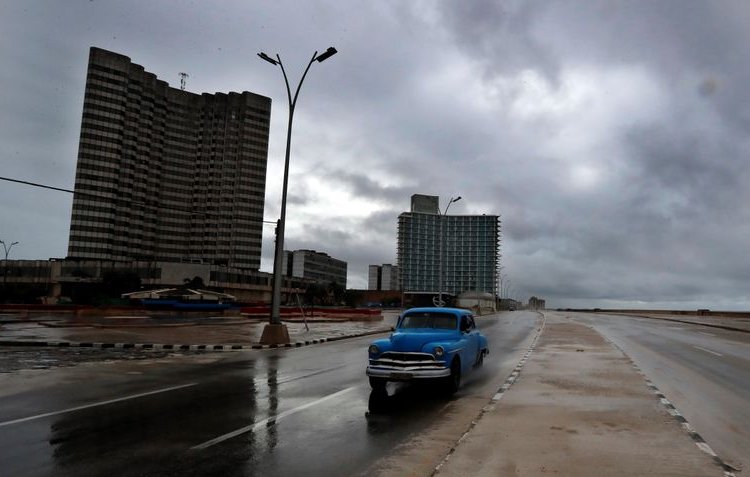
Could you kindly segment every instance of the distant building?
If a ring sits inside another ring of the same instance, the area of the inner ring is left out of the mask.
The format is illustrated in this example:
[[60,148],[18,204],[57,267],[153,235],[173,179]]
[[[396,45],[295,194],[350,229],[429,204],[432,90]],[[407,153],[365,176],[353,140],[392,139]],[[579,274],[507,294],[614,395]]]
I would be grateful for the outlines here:
[[538,298],[535,296],[533,296],[529,298],[529,299],[527,308],[531,310],[541,310],[545,309],[546,305],[546,301],[543,299]]
[[472,290],[496,295],[498,270],[500,259],[500,247],[501,227],[499,215],[440,215],[436,196],[412,195],[411,211],[400,214],[398,220],[398,263],[401,279],[401,287],[405,293],[421,293],[438,294],[440,290],[440,270],[441,230],[443,241],[443,281],[442,292],[455,296],[464,291]]
[[496,310],[497,302],[495,295],[486,292],[466,291],[458,295],[456,302],[457,307],[474,309],[476,313],[481,314],[484,312]]
[[258,271],[260,262],[271,99],[251,92],[198,94],[174,88],[125,56],[98,48],[91,48],[85,90],[68,251],[68,257],[75,260],[98,260],[124,262],[135,260],[210,264]]
[[[18,302],[32,303],[39,300],[55,304],[59,299],[70,299],[76,303],[86,302],[85,296],[93,294],[111,272],[127,272],[137,276],[144,290],[185,286],[187,282],[197,278],[208,288],[219,289],[236,297],[239,302],[270,302],[272,274],[263,272],[215,265],[152,261],[139,261],[119,262],[91,260],[51,259],[47,260],[0,260],[0,267],[5,273],[3,285],[8,294],[15,296]],[[285,302],[289,296],[304,291],[309,282],[303,278],[283,277],[282,296]]]
[[381,267],[377,265],[368,265],[368,290],[379,290],[380,288]]
[[400,290],[398,267],[390,264],[385,264],[381,265],[370,265],[368,269],[368,290]]
[[345,288],[347,283],[347,262],[331,257],[328,254],[311,250],[297,250],[295,251],[284,251],[282,264],[282,268],[286,276],[303,278],[325,284],[329,284],[333,281]]
[[514,299],[510,298],[499,298],[497,301],[497,308],[500,310],[508,310],[512,311],[519,310],[523,308],[523,303]]

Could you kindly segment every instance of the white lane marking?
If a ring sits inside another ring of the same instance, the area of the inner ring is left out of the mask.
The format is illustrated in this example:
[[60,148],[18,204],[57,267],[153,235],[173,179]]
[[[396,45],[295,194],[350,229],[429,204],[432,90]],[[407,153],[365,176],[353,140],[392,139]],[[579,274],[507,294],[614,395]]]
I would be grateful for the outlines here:
[[179,385],[131,395],[100,402],[84,405],[74,407],[27,417],[4,422],[0,422],[0,427],[47,417],[76,411],[110,404],[123,401],[171,391],[197,385],[199,383],[189,383],[187,384]]
[[[289,377],[278,380],[277,384],[284,384],[289,382],[314,376],[342,368],[348,366],[345,364],[343,364],[319,370],[305,374],[294,376]],[[256,382],[267,382],[267,380],[259,379],[255,379]]]
[[316,400],[258,421],[251,425],[243,427],[205,442],[192,447],[191,450],[202,450],[227,440],[252,431],[265,427],[270,422],[277,423],[282,419],[288,416],[303,410],[340,396],[355,389],[356,386],[345,389]]
[[721,357],[723,356],[722,354],[705,348],[698,346],[694,346],[694,348],[695,348],[708,353]]

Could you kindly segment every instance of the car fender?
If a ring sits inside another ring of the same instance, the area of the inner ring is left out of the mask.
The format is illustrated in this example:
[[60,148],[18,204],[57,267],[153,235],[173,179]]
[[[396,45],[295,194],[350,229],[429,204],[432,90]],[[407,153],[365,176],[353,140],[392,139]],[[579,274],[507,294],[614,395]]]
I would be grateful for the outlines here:
[[462,366],[462,371],[464,370],[466,361],[465,352],[467,344],[465,339],[457,339],[459,340],[454,340],[446,341],[448,340],[431,342],[426,344],[422,347],[422,351],[428,353],[432,354],[435,347],[440,346],[444,349],[445,353],[442,360],[445,362],[446,367],[449,367],[455,356],[459,356]]
[[380,352],[379,354],[382,354],[383,352],[390,351],[392,347],[392,344],[389,338],[384,338],[376,340],[375,340],[370,344],[377,346]]
[[421,348],[421,352],[428,353],[434,355],[434,350],[438,345],[444,349],[444,354],[443,358],[437,359],[444,362],[449,363],[456,350],[456,342],[451,340],[450,341],[444,340],[439,341],[435,341],[424,344]]
[[479,347],[480,351],[484,351],[486,355],[487,354],[489,353],[488,342],[487,338],[484,335],[480,333],[479,338]]

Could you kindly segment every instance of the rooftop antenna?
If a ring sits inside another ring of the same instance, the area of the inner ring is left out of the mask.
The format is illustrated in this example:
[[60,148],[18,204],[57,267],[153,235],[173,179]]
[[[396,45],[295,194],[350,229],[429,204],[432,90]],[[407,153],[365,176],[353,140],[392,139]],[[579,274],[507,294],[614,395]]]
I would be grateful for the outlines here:
[[179,74],[180,78],[180,89],[184,91],[185,89],[186,84],[186,80],[189,76],[188,74],[184,72],[180,72]]

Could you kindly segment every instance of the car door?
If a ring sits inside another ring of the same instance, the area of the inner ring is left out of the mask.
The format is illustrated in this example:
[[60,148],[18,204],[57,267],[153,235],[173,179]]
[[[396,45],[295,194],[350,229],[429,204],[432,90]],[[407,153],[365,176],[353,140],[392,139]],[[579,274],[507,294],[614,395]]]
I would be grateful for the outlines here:
[[469,314],[464,314],[461,318],[461,326],[462,338],[466,343],[462,359],[465,370],[476,363],[479,351],[479,334],[472,316]]

